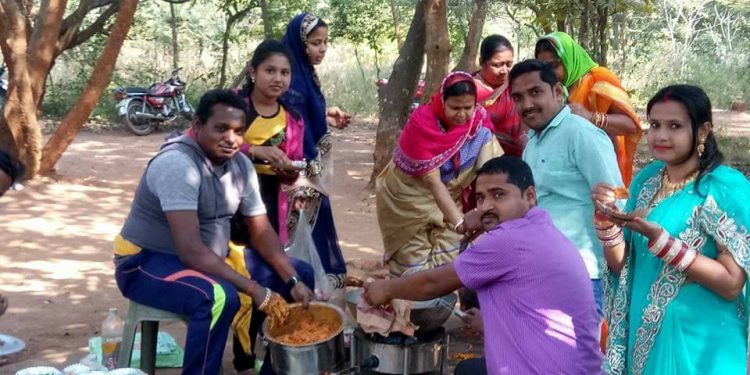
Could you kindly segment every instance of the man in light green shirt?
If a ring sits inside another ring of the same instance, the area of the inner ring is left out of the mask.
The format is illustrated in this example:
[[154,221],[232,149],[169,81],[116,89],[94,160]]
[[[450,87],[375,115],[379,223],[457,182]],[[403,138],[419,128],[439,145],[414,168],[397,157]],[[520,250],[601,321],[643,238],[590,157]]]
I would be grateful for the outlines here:
[[536,182],[538,205],[549,212],[555,224],[577,248],[583,258],[591,279],[598,310],[602,314],[603,289],[600,278],[600,272],[603,265],[603,250],[596,235],[593,221],[594,209],[591,198],[592,187],[601,182],[615,186],[623,185],[616,158],[613,143],[603,130],[596,127],[590,121],[572,113],[569,107],[563,104],[563,88],[557,81],[554,72],[550,66],[538,60],[527,60],[514,66],[509,75],[511,94],[523,123],[530,129],[528,142],[522,157],[530,166]]

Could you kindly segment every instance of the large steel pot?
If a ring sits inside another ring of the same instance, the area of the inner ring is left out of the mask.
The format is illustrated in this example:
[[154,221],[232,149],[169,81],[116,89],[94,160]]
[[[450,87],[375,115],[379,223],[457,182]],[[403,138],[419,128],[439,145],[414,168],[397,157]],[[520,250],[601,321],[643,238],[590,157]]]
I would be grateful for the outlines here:
[[[341,370],[345,367],[346,355],[343,334],[344,324],[346,317],[344,311],[334,305],[322,302],[313,301],[305,312],[301,303],[290,304],[290,314],[286,324],[269,331],[269,318],[265,321],[262,328],[267,341],[273,370],[279,375],[316,375],[322,372],[332,372]],[[292,345],[279,342],[276,337],[293,329],[294,319],[302,313],[311,313],[316,320],[323,320],[337,323],[339,328],[328,337],[306,345]]]
[[[449,318],[457,302],[458,298],[455,293],[451,293],[441,297],[426,301],[411,301],[412,305],[410,319],[411,322],[418,327],[418,332],[429,332],[435,330],[443,325]],[[351,288],[346,293],[346,300],[348,308],[356,320],[357,312],[356,308],[361,296],[363,288]]]

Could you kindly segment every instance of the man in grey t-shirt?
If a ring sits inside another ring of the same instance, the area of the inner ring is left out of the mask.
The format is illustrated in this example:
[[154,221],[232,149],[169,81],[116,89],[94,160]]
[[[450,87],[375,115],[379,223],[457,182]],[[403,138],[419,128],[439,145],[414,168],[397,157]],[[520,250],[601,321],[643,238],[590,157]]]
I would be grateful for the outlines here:
[[115,240],[115,274],[118,286],[125,297],[142,304],[189,317],[183,373],[218,374],[229,328],[240,306],[238,293],[249,295],[260,310],[265,312],[270,300],[281,298],[226,264],[231,219],[238,210],[243,215],[253,242],[260,254],[289,286],[294,299],[307,304],[314,294],[299,279],[265,213],[254,168],[247,158],[238,152],[243,140],[247,119],[244,101],[229,91],[214,90],[206,93],[200,100],[193,125],[194,136],[181,136],[165,143],[158,154],[151,160],[137,189],[130,212],[120,233]]

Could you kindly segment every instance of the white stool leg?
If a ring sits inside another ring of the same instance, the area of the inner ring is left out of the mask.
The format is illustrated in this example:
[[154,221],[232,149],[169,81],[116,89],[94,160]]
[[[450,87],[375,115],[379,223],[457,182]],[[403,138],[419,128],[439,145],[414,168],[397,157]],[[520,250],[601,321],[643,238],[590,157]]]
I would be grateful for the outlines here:
[[125,322],[123,333],[123,339],[118,356],[118,367],[130,367],[131,363],[130,362],[132,355],[133,347],[137,328],[139,323],[138,320],[138,311],[137,304],[130,302],[129,310]]

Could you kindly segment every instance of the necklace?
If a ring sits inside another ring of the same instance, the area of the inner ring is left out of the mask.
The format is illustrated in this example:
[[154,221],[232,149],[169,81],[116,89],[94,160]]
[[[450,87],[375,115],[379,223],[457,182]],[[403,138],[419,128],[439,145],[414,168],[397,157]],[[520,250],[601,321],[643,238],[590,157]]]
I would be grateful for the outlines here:
[[695,180],[698,174],[698,170],[696,170],[686,176],[681,180],[677,182],[672,182],[669,178],[666,167],[662,170],[661,185],[658,192],[655,195],[652,201],[651,207],[655,207],[657,205],[663,200],[682,190],[689,183]]

